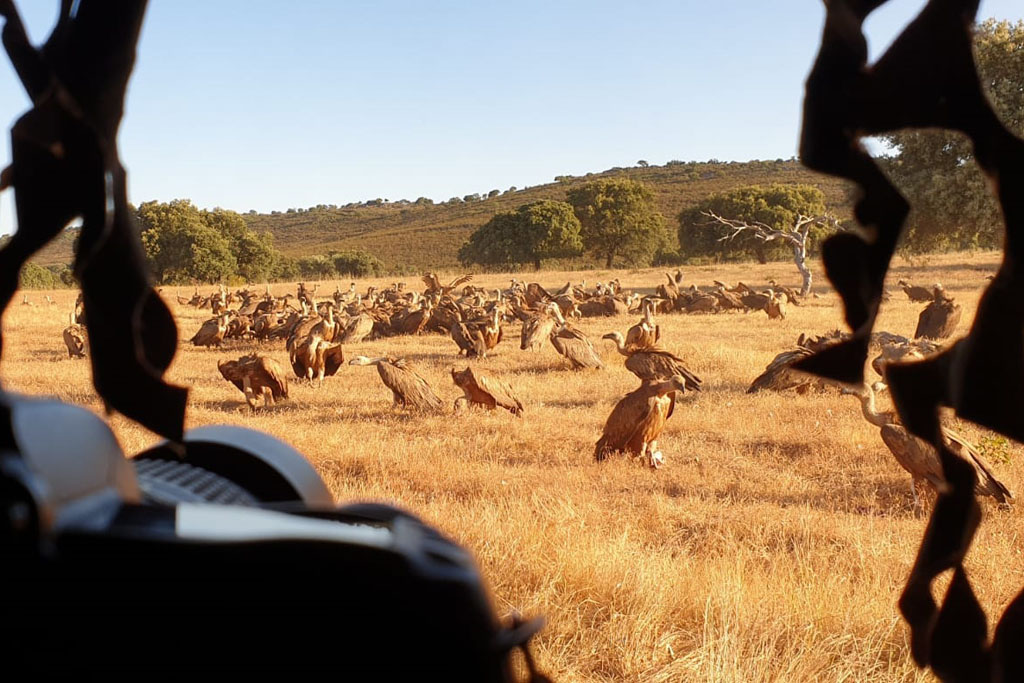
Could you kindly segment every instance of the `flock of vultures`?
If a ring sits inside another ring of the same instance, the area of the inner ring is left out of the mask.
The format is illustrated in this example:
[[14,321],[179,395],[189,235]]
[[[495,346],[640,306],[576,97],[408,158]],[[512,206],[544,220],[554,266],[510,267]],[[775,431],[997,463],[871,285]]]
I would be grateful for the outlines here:
[[[640,385],[614,405],[594,452],[597,461],[618,452],[638,457],[656,469],[664,460],[656,442],[679,399],[689,392],[701,390],[702,382],[663,341],[656,316],[674,314],[713,314],[725,311],[763,311],[770,319],[785,318],[788,305],[801,306],[801,295],[772,281],[760,292],[742,283],[732,286],[716,281],[713,287],[682,286],[683,274],[676,270],[649,296],[623,291],[617,279],[592,286],[568,284],[553,294],[538,284],[512,280],[507,288],[492,290],[474,286],[469,274],[443,285],[433,273],[423,276],[424,291],[412,291],[403,282],[359,292],[354,282],[347,290],[318,298],[319,285],[310,288],[300,282],[295,295],[276,296],[245,289],[230,293],[222,286],[208,296],[177,297],[180,305],[211,309],[212,315],[189,340],[193,345],[219,347],[229,339],[283,340],[294,375],[302,381],[321,383],[347,363],[343,348],[369,339],[436,333],[449,336],[459,356],[483,358],[501,343],[509,326],[520,325],[520,350],[537,350],[548,342],[573,370],[600,370],[604,366],[590,339],[570,322],[583,317],[637,315],[640,319],[623,333],[613,331],[602,338],[613,342]],[[873,369],[884,380],[886,363],[923,358],[940,350],[960,319],[961,309],[939,284],[928,288],[898,282],[909,299],[925,304],[913,339],[882,331],[872,335]],[[931,446],[908,433],[894,412],[878,412],[875,395],[887,391],[884,381],[838,389],[858,398],[866,420],[879,427],[882,440],[911,478],[910,489],[918,507],[918,486],[943,487],[943,472],[938,456]],[[220,374],[242,392],[253,410],[262,396],[264,406],[288,397],[288,373],[275,359],[257,353],[218,362]],[[404,358],[355,356],[348,365],[375,366],[383,383],[392,393],[396,408],[439,413],[447,408],[427,381]],[[844,339],[846,334],[837,331],[817,337],[800,336],[794,347],[778,354],[747,392],[826,390],[826,382],[792,369],[793,362]],[[464,394],[454,403],[457,413],[474,406],[521,415],[525,407],[512,386],[501,378],[485,376],[471,366],[460,372],[452,369],[452,381]],[[944,430],[948,445],[978,471],[978,492],[1007,504],[1011,492],[997,480],[977,450],[952,430]],[[83,357],[86,352],[85,322],[80,297],[63,336],[71,357]]]

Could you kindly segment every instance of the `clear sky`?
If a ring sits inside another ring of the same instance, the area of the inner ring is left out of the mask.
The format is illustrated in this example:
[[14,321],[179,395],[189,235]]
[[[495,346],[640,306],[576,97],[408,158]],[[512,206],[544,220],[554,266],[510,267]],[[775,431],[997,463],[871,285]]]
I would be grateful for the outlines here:
[[[290,3],[261,0],[150,0],[120,136],[121,156],[129,171],[130,200],[190,198],[199,206],[264,211],[383,198],[436,199],[549,182],[558,174],[579,174],[646,161],[776,159],[796,155],[803,82],[815,55],[824,14],[820,0],[558,0],[503,2],[463,0],[302,0]],[[925,1],[892,0],[867,23],[872,52],[877,56]],[[8,127],[29,104],[4,54],[0,56],[0,120]],[[45,39],[55,17],[58,0],[20,0],[19,5],[34,41]],[[1022,18],[1024,5],[1020,0],[983,0],[979,17]],[[13,229],[12,192],[0,198],[0,234]],[[9,163],[9,136],[2,134],[0,164]]]

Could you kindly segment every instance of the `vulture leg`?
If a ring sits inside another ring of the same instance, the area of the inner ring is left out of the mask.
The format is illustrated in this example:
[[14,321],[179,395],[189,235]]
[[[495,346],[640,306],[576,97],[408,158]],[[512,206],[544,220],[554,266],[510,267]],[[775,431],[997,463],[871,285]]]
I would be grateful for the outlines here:
[[250,380],[247,376],[243,378],[243,390],[247,403],[249,406],[251,411],[255,411],[257,398],[251,384]]
[[657,449],[657,441],[651,441],[647,446],[649,462],[650,466],[655,469],[659,468],[664,462],[663,454]]
[[264,401],[264,407],[275,405],[275,401],[273,396],[273,392],[270,387],[265,386],[262,390]]
[[920,513],[922,509],[922,505],[916,489],[916,476],[911,478],[910,486],[914,502],[915,510]]
[[454,409],[456,414],[460,414],[464,411],[468,409],[469,403],[467,398],[464,396],[456,399],[454,403]]

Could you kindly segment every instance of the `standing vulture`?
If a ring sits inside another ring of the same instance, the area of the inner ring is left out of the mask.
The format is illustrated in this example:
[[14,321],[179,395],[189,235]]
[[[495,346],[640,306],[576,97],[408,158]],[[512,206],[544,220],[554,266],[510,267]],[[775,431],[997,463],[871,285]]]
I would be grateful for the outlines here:
[[559,323],[565,322],[557,305],[553,303],[549,303],[538,312],[532,315],[524,321],[521,332],[521,350],[531,349],[535,350],[542,346],[544,341],[550,337]]
[[670,352],[655,345],[646,346],[630,345],[624,342],[623,336],[618,332],[611,332],[601,337],[615,342],[617,350],[621,355],[626,356],[625,367],[644,382],[657,382],[666,381],[677,375],[681,376],[685,379],[686,391],[701,391],[702,380],[686,367],[683,360]]
[[961,305],[954,303],[952,298],[947,296],[941,285],[936,285],[933,291],[933,301],[924,308],[920,314],[914,338],[946,339],[953,334],[960,320],[961,314]]
[[317,335],[312,333],[291,347],[289,355],[293,370],[298,378],[312,381],[315,377],[321,386],[325,377],[335,375],[337,371],[344,363],[344,354],[341,342],[330,343]]
[[251,409],[255,410],[258,397],[264,397],[264,406],[270,405],[283,398],[288,398],[288,382],[284,371],[280,364],[272,358],[251,354],[235,360],[223,360],[218,362],[217,367],[223,377],[243,392]]
[[625,342],[626,346],[652,346],[657,343],[660,338],[660,327],[656,325],[654,318],[654,304],[649,300],[644,300],[642,305],[643,311],[643,317],[641,321],[629,328],[626,333]]
[[624,396],[614,407],[606,422],[602,435],[595,447],[595,460],[602,461],[613,452],[623,452],[646,458],[651,467],[658,468],[663,461],[663,456],[657,449],[657,440],[667,420],[673,413],[677,394],[685,391],[685,379],[681,376],[676,376],[667,381],[652,383],[645,382],[637,389]]
[[[912,302],[929,302],[933,300],[933,291],[925,287],[916,285],[911,285],[906,281],[901,279],[897,283],[904,291]],[[938,288],[942,285],[936,285]]]
[[486,356],[487,347],[482,333],[477,327],[468,325],[460,321],[456,321],[451,324],[450,329],[450,336],[459,348],[459,355],[465,354],[467,358],[482,358]]
[[[945,482],[940,456],[930,444],[912,434],[898,422],[895,414],[891,412],[880,413],[875,410],[875,390],[865,384],[855,390],[843,389],[843,393],[856,395],[860,399],[863,416],[870,423],[881,428],[881,438],[898,462],[912,476],[911,489],[915,506],[921,506],[915,484],[926,482],[938,491]],[[1012,495],[1008,488],[996,479],[985,461],[975,448],[953,431],[943,427],[942,434],[946,447],[973,466],[976,476],[975,493],[990,496],[1002,504],[1007,504]],[[880,387],[885,386],[881,383],[875,384]]]
[[376,365],[381,380],[393,393],[394,405],[427,412],[441,412],[445,405],[434,393],[428,383],[416,373],[412,366],[403,359],[391,357],[370,358],[363,356],[357,356],[350,361],[349,365]]
[[503,408],[520,417],[523,411],[523,404],[510,385],[506,382],[475,374],[470,367],[460,372],[450,369],[454,384],[463,390],[464,396],[456,399],[455,404],[457,412],[464,407],[474,405],[482,405],[493,411],[497,406]]
[[569,361],[573,370],[588,369],[600,369],[604,367],[603,363],[595,351],[592,344],[583,332],[564,324],[549,339],[558,353]]
[[69,314],[69,324],[63,331],[63,339],[68,351],[69,358],[85,358],[86,336],[83,327],[75,322],[75,313]]
[[765,304],[764,309],[769,319],[785,319],[786,315],[786,304],[784,300],[776,295],[773,289],[769,289],[767,293],[768,299]]

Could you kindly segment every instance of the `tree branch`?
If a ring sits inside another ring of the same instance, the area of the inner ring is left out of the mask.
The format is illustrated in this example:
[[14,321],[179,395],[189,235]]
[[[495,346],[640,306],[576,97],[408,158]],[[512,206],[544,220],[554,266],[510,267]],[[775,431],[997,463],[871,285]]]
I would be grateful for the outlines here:
[[725,218],[711,211],[701,211],[702,215],[709,217],[718,223],[729,228],[731,232],[722,237],[717,241],[731,241],[741,234],[746,232],[756,239],[767,242],[777,239],[782,239],[797,247],[803,247],[806,243],[807,236],[811,227],[817,224],[839,225],[835,218],[826,214],[818,216],[807,216],[799,213],[793,227],[784,229],[777,229],[758,221],[752,222],[741,221]]

